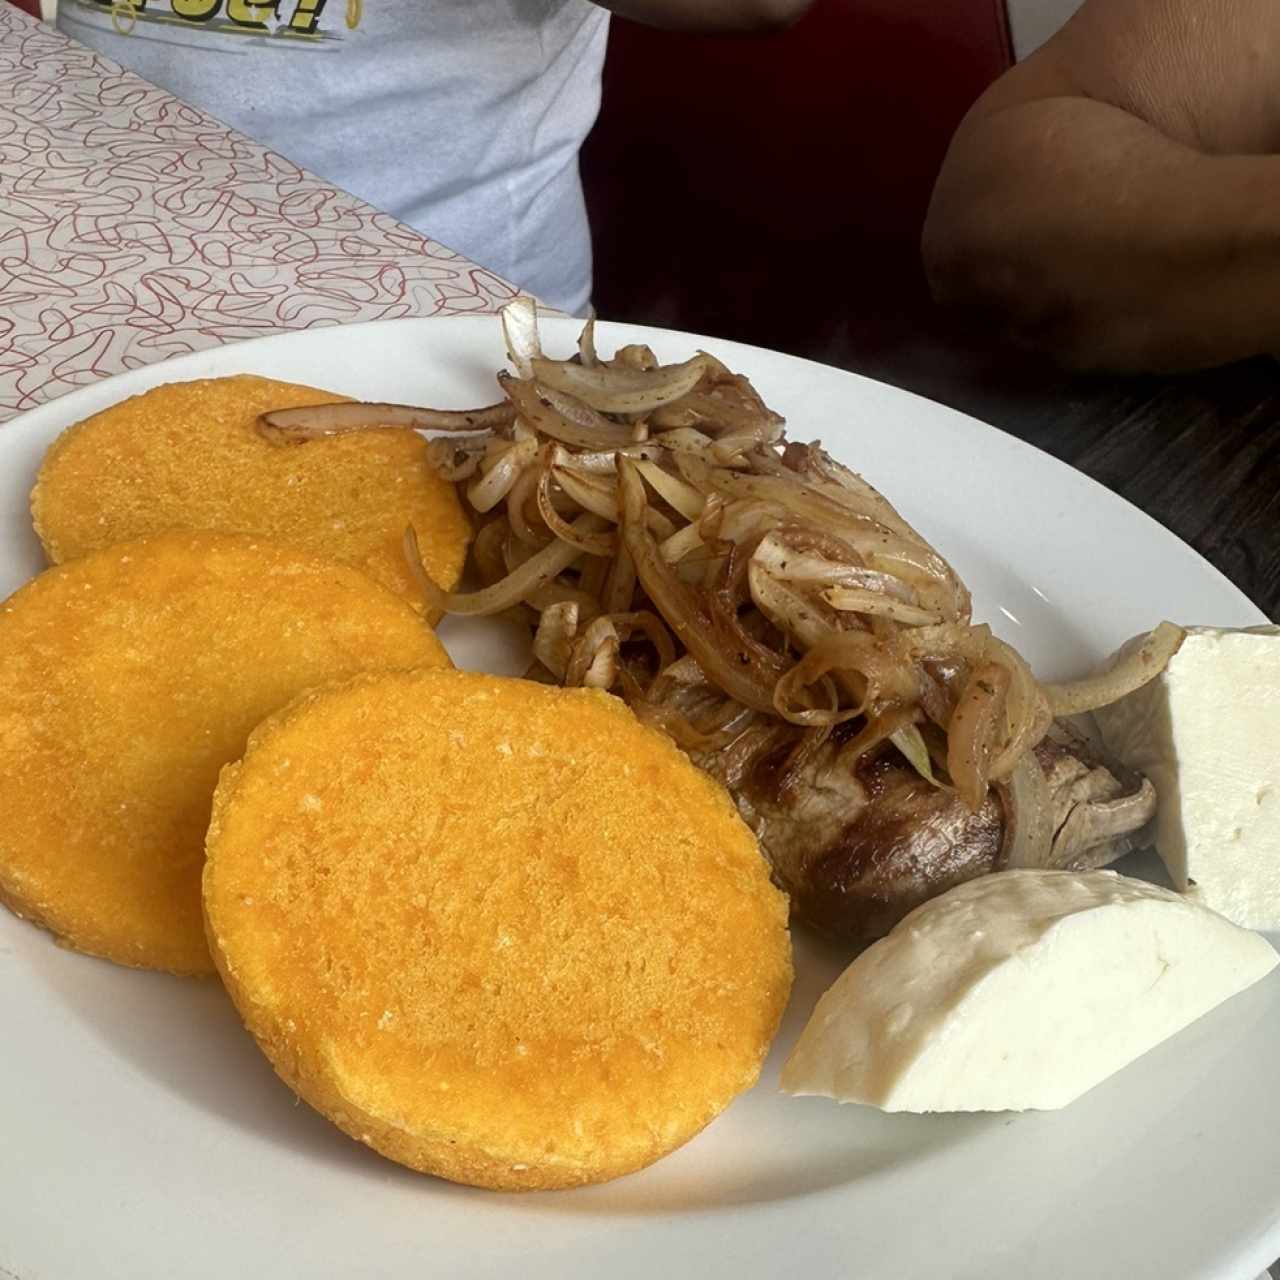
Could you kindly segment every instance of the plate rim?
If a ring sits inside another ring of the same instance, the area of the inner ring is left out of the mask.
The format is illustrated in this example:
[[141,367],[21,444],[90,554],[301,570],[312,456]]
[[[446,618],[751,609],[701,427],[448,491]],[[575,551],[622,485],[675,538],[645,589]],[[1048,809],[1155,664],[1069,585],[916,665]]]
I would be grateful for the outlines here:
[[[211,375],[193,372],[207,362],[223,363],[245,348],[257,352],[282,344],[303,345],[331,329],[346,333],[432,327],[445,323],[497,331],[497,314],[405,317],[273,334],[179,355],[105,377],[11,416],[0,424],[0,450],[4,435],[30,430],[62,429],[86,415],[81,405],[100,406],[162,382]],[[853,379],[856,386],[875,388],[903,401],[909,413],[911,402],[924,402],[985,439],[992,432],[1015,457],[1034,459],[1035,467],[1046,465],[1061,478],[1068,478],[1086,502],[1121,503],[1127,520],[1138,516],[1149,532],[1158,530],[1159,540],[1180,557],[1190,556],[1216,581],[1262,622],[1270,621],[1249,597],[1203,555],[1131,501],[1051,453],[977,417],[910,390],[845,369],[766,348],[660,327],[601,321],[600,333],[657,337],[685,344],[706,344],[745,353],[759,352],[796,364]],[[1222,1243],[1217,1272],[1225,1276],[1234,1267],[1255,1269],[1280,1254],[1280,1202],[1278,1198],[1267,1229],[1246,1239]],[[539,319],[546,333],[574,335],[580,323],[568,318],[547,316]],[[122,385],[132,388],[111,399],[109,391]],[[495,357],[501,356],[501,342],[494,340]],[[841,1194],[834,1187],[820,1198]]]

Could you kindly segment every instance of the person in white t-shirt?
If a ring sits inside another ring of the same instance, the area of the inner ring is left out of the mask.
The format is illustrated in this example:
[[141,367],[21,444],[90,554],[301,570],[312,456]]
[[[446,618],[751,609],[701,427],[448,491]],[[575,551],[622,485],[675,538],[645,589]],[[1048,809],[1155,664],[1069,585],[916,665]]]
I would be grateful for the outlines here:
[[573,314],[586,310],[591,286],[590,240],[578,171],[578,150],[597,114],[609,11],[657,26],[694,30],[765,30],[790,23],[806,9],[810,0],[613,0],[603,6],[576,0],[59,0],[58,25],[64,32],[317,174]]
[[1280,349],[1280,13],[1275,0],[1088,0],[1060,32],[988,90],[961,124],[937,182],[924,237],[925,259],[937,298],[985,309],[1019,336],[1072,364],[1094,368],[1167,370],[1201,367]]
[[1015,58],[1023,60],[1054,35],[1079,8],[1083,0],[1005,0],[1012,48]]

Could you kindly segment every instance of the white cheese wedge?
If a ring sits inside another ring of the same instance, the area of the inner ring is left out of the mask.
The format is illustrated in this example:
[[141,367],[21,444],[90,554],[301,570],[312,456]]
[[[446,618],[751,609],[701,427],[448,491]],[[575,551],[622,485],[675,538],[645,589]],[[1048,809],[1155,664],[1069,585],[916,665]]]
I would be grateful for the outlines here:
[[1280,929],[1280,627],[1262,627],[1245,630],[1192,628],[1163,675],[1095,716],[1106,746],[1124,763],[1150,777],[1159,798],[1153,840],[1177,889],[1194,891],[1204,903],[1242,926],[1258,929]]
[[781,1074],[783,1091],[874,1105],[889,1111],[992,1111],[1060,1108],[1273,969],[1280,958],[1265,938],[1240,928],[1183,895],[1111,872],[1009,870],[964,883],[919,907],[854,961],[819,1002]]

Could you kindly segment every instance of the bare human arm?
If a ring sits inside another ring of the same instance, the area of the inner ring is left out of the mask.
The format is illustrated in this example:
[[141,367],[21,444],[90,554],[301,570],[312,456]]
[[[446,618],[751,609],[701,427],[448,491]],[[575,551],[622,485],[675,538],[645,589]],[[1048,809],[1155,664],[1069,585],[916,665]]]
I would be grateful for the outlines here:
[[935,189],[923,237],[925,262],[936,298],[988,310],[1023,340],[1083,367],[1169,369],[1201,367],[1263,352],[1280,352],[1280,154],[1280,25],[1275,0],[1088,0],[1075,18],[1044,47],[993,85],[968,114],[954,139]]
[[645,25],[671,30],[697,33],[768,32],[783,29],[798,20],[811,5],[812,0],[594,0],[601,6],[620,16]]

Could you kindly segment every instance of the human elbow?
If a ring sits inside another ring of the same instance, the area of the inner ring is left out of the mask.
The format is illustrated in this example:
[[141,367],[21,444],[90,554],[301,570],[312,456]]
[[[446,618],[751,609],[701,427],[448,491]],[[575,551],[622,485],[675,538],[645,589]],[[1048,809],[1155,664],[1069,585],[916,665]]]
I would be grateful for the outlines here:
[[762,34],[770,34],[786,30],[797,23],[811,7],[813,0],[755,0],[752,4],[742,6],[743,29]]
[[1128,362],[1108,334],[1107,319],[1067,270],[1059,255],[1038,244],[1032,228],[1015,225],[1004,202],[939,200],[936,194],[924,226],[922,256],[932,295],[938,304],[968,314],[984,326],[1021,346],[1046,353],[1067,367],[1098,369]]
[[1015,323],[1030,319],[1032,311],[1038,312],[1044,304],[1039,301],[1033,306],[1033,297],[1043,292],[1040,287],[1030,290],[1024,250],[1011,241],[1008,224],[1002,225],[998,202],[958,198],[941,187],[936,191],[925,222],[921,247],[924,267],[934,299],[941,305],[993,313]]

